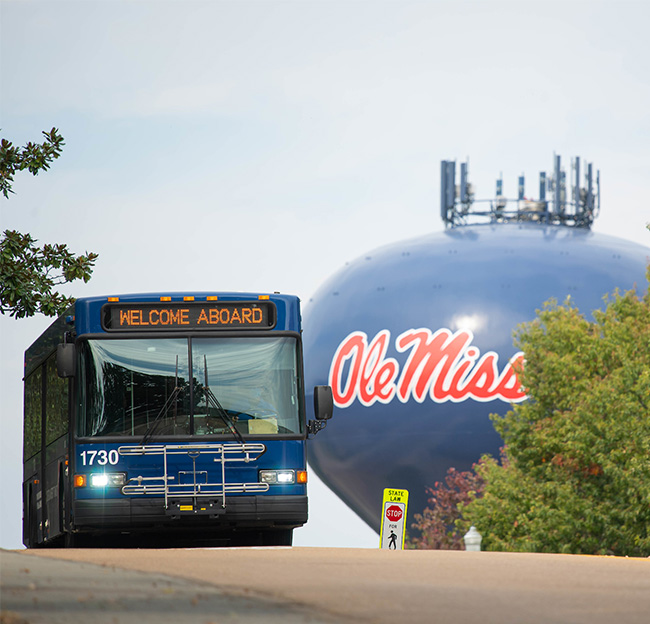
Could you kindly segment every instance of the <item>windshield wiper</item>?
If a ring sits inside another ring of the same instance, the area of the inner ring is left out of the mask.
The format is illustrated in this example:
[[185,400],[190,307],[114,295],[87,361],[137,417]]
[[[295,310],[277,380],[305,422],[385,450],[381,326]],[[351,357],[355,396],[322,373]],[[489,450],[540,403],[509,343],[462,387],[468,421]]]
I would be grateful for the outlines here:
[[162,419],[167,413],[180,393],[181,389],[178,384],[178,356],[176,356],[175,385],[174,389],[165,402],[163,406],[147,429],[140,443],[141,446],[151,440]]
[[233,435],[240,443],[244,444],[245,442],[244,438],[234,425],[232,420],[217,398],[209,387],[208,378],[207,356],[204,353],[204,375],[205,379],[204,388],[204,393],[206,397],[206,409],[209,403],[214,407],[221,418]]

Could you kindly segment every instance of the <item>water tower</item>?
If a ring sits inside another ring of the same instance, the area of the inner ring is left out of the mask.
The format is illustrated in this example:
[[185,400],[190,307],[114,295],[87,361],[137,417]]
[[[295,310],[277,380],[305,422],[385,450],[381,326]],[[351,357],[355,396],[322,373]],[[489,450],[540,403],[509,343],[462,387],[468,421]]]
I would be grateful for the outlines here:
[[390,487],[410,490],[408,525],[426,503],[425,487],[444,479],[449,467],[466,470],[484,453],[498,454],[501,442],[489,419],[489,413],[504,414],[513,402],[524,400],[513,373],[512,362],[521,356],[513,345],[513,330],[520,322],[529,321],[550,297],[563,302],[568,295],[586,316],[603,305],[602,296],[616,289],[645,288],[645,270],[650,250],[632,242],[590,231],[600,207],[600,176],[589,163],[583,169],[579,158],[573,160],[568,179],[559,156],[555,156],[552,170],[539,175],[539,198],[527,199],[523,175],[519,178],[517,198],[506,198],[500,178],[493,199],[479,200],[469,179],[467,163],[441,162],[441,216],[447,229],[371,250],[343,267],[325,282],[304,308],[304,342],[307,389],[328,383],[333,387],[336,405],[334,417],[309,450],[309,463],[323,481],[372,528],[378,531],[383,488]]

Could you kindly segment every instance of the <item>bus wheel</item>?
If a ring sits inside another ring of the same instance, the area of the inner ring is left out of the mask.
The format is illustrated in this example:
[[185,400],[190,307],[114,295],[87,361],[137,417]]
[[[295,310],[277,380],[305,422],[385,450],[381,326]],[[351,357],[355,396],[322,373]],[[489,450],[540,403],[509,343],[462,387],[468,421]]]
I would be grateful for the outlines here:
[[262,536],[263,544],[265,546],[292,546],[293,530],[291,529],[283,529],[281,530],[269,530],[264,532]]
[[58,533],[63,533],[64,531],[65,513],[64,515],[65,501],[65,494],[63,466],[61,464],[59,471],[59,481],[58,504]]
[[38,546],[37,512],[36,508],[35,499],[32,488],[30,485],[29,494],[28,532],[29,540],[29,547],[34,548]]
[[87,548],[91,546],[91,540],[88,535],[84,534],[75,533],[69,532],[65,532],[64,536],[63,545],[66,548]]

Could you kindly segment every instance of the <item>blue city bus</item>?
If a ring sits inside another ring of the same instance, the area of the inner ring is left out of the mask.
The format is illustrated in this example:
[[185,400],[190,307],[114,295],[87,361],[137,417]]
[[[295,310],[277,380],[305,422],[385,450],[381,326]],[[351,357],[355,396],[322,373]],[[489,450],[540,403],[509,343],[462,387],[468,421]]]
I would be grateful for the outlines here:
[[315,420],[307,421],[304,402],[300,305],[298,297],[278,294],[222,293],[167,294],[146,294],[80,298],[39,337],[25,353],[24,422],[23,541],[28,548],[45,545],[86,546],[128,542],[138,544],[153,538],[156,545],[187,542],[193,544],[220,543],[259,545],[291,545],[293,529],[304,524],[308,518],[305,447],[306,439],[321,430],[332,414],[333,404],[329,386],[315,388]]

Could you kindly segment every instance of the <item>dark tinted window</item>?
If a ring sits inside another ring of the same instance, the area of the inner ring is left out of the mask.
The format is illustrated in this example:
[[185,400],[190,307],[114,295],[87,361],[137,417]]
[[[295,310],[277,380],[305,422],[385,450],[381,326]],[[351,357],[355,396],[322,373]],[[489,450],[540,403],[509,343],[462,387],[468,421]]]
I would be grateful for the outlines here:
[[46,376],[46,445],[57,439],[66,433],[68,429],[68,390],[69,384],[67,379],[60,378],[57,373],[56,362],[56,355],[52,355],[47,361],[45,366]]
[[41,443],[42,391],[42,368],[40,367],[26,378],[24,386],[24,459],[28,459],[40,451]]

